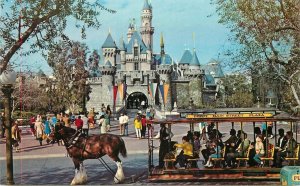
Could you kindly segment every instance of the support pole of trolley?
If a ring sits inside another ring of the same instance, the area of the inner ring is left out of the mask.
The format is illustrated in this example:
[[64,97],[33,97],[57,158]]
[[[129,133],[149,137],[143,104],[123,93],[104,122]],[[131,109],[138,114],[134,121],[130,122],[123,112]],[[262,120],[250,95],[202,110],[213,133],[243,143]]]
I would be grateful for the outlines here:
[[296,132],[295,130],[296,136],[296,141],[298,144],[297,137],[298,126],[298,122],[295,122],[295,124]]
[[216,122],[216,127],[217,131],[216,136],[217,134],[217,142],[216,147],[217,145],[217,154],[219,154],[219,147],[218,149],[219,144],[219,140],[220,138],[219,133],[218,122]]
[[255,140],[255,122],[253,122],[253,128],[254,134],[253,132],[254,137],[253,135],[254,142]]
[[240,126],[241,128],[241,132],[243,132],[243,122],[242,121]]
[[277,121],[274,121],[275,129],[275,145],[277,141]]

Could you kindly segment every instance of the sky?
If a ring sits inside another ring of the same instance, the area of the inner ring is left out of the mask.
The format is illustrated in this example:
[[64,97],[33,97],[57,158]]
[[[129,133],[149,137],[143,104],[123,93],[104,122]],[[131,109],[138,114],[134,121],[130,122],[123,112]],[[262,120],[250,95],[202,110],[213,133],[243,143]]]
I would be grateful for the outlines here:
[[[185,48],[193,49],[195,44],[196,51],[201,64],[206,64],[211,58],[218,59],[219,55],[228,44],[228,40],[229,30],[224,26],[218,23],[218,17],[215,11],[215,6],[211,5],[209,0],[152,0],[153,14],[152,24],[155,30],[154,33],[154,52],[158,53],[160,50],[160,35],[163,34],[165,45],[165,51],[172,56],[174,60],[179,61]],[[107,7],[116,10],[117,14],[102,13],[102,27],[97,31],[91,31],[87,33],[87,42],[90,48],[96,49],[100,49],[110,29],[114,41],[115,40],[117,44],[122,36],[126,40],[127,31],[130,19],[135,17],[137,29],[139,29],[141,24],[140,20],[142,8],[143,8],[144,0],[105,0],[105,6]],[[195,43],[193,40],[193,31],[195,34]]]
[[[228,40],[230,32],[225,26],[218,23],[218,16],[215,12],[215,5],[212,5],[210,0],[151,0],[153,14],[152,25],[155,28],[153,40],[154,48],[154,53],[159,53],[160,49],[160,35],[163,34],[166,53],[170,54],[175,61],[179,61],[183,53],[186,48],[191,49],[195,47],[200,64],[206,64],[212,59],[220,59],[222,52],[231,45]],[[110,31],[114,40],[118,44],[121,37],[127,42],[127,31],[130,19],[135,18],[138,31],[141,24],[141,12],[144,4],[144,0],[99,0],[106,7],[117,11],[114,15],[104,11],[100,14],[101,29],[86,29],[87,36],[85,40],[81,40],[80,30],[75,27],[75,21],[69,20],[67,29],[65,33],[73,40],[85,42],[91,51],[95,49],[99,51],[107,36]],[[39,68],[43,70],[46,74],[50,75],[52,71],[48,66],[44,58],[38,55],[34,55],[28,58],[22,58],[24,65],[28,65],[35,69]],[[193,33],[195,33],[195,40],[193,40]],[[90,0],[91,2],[96,0]]]

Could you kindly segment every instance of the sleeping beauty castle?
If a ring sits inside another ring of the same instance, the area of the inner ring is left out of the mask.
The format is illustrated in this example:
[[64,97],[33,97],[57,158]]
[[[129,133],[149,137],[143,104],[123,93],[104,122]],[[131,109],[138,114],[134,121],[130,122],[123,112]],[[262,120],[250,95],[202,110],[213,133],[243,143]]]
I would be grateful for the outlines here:
[[110,105],[111,107],[115,106],[116,110],[125,107],[128,109],[138,109],[143,102],[145,106],[150,105],[155,105],[160,106],[161,110],[170,111],[177,107],[180,108],[187,108],[191,97],[195,107],[199,108],[215,104],[222,96],[222,79],[224,75],[218,62],[214,60],[203,66],[198,59],[196,50],[185,49],[181,58],[178,62],[173,61],[171,55],[165,51],[165,44],[162,34],[159,41],[160,47],[160,51],[153,51],[155,28],[151,21],[153,17],[151,4],[145,0],[141,13],[141,23],[138,31],[137,27],[133,18],[129,24],[126,39],[121,38],[117,43],[109,32],[101,48],[102,55],[99,64],[99,68],[90,72],[90,77],[87,82],[91,88],[90,98],[86,106],[88,111],[93,108],[97,111],[101,109],[101,104]]

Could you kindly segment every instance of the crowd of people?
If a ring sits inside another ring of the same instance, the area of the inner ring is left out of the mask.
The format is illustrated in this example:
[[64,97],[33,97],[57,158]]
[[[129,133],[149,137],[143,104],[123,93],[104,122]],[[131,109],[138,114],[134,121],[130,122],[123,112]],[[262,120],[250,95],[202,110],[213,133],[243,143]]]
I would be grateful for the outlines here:
[[[284,133],[284,129],[280,128],[278,131],[279,136],[274,145],[270,141],[274,136],[270,129],[272,129],[270,124],[261,127],[255,127],[254,134],[255,132],[255,139],[252,143],[248,138],[248,134],[244,131],[240,130],[237,131],[232,128],[229,133],[230,135],[227,140],[223,141],[224,136],[220,131],[216,129],[214,123],[204,125],[204,128],[202,124],[199,125],[200,131],[196,131],[192,134],[189,130],[187,135],[182,137],[182,143],[170,144],[170,133],[171,133],[165,125],[161,124],[160,137],[159,168],[164,168],[164,159],[173,148],[181,148],[182,150],[176,157],[176,159],[172,167],[175,167],[178,163],[180,167],[185,167],[189,164],[188,159],[192,159],[199,158],[201,154],[204,160],[203,164],[206,167],[213,167],[214,165],[213,158],[224,158],[223,166],[227,168],[234,168],[238,166],[237,158],[244,158],[248,156],[248,166],[260,167],[263,165],[262,157],[270,156],[270,148],[274,147],[273,162],[270,166],[280,168],[285,157],[294,157],[297,146],[297,142],[293,137],[293,133],[291,130]],[[197,167],[197,163],[191,162],[193,163],[192,167]]]
[[[100,112],[96,113],[92,110],[88,113],[81,113],[78,115],[71,114],[71,115],[62,112],[57,114],[56,113],[44,115],[32,115],[29,119],[29,125],[31,134],[38,142],[41,147],[45,140],[47,144],[51,143],[61,145],[63,141],[59,140],[58,132],[62,126],[74,128],[81,133],[87,136],[89,135],[89,130],[93,128],[97,128],[97,123],[99,127],[99,133],[103,134],[107,133],[111,131],[111,124],[112,112],[109,105],[105,106],[103,103]],[[150,124],[146,124],[146,119],[150,119],[154,118],[155,112],[154,108],[150,106],[148,108],[140,109],[136,115],[133,121],[133,129],[135,129],[137,138],[141,139],[146,137],[146,129],[150,130],[149,131],[149,135],[153,138],[154,127]],[[19,127],[20,125],[16,119],[13,123],[12,134],[13,141],[13,145],[16,151],[19,152],[19,143],[21,143],[21,130]],[[128,129],[129,121],[129,117],[126,112],[122,112],[118,119],[120,131],[120,135],[125,136],[129,136]],[[1,130],[1,137],[3,138],[5,134],[5,129]],[[3,112],[1,115],[0,126],[3,127],[2,123],[3,119]],[[53,139],[57,141],[51,140]]]

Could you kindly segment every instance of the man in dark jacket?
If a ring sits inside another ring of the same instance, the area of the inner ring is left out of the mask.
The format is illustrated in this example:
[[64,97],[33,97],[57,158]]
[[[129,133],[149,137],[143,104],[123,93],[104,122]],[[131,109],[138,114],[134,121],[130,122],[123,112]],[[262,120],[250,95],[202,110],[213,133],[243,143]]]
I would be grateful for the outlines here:
[[275,162],[276,158],[276,156],[278,152],[283,150],[288,140],[287,139],[285,135],[284,134],[284,129],[280,128],[278,131],[279,135],[279,137],[277,141],[274,153],[274,162],[273,160],[274,164],[273,163],[272,167],[276,167],[277,166]]
[[282,166],[282,159],[286,157],[293,157],[296,152],[295,153],[296,146],[297,148],[297,143],[293,137],[293,133],[292,131],[288,131],[286,134],[287,141],[282,150],[278,151],[276,154],[275,162],[276,167],[281,168]]
[[166,154],[170,151],[169,143],[171,136],[170,138],[170,133],[169,129],[164,125],[166,124],[160,124],[161,129],[160,130],[160,140],[159,157],[159,168],[163,168],[164,166],[164,161],[163,161]]

